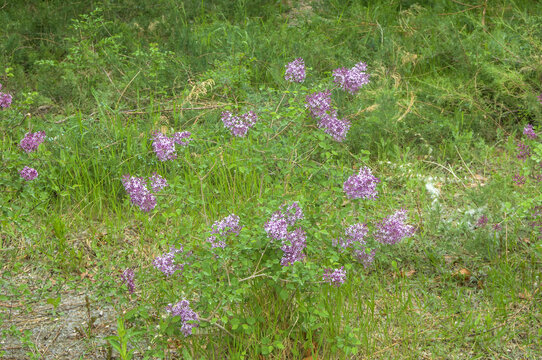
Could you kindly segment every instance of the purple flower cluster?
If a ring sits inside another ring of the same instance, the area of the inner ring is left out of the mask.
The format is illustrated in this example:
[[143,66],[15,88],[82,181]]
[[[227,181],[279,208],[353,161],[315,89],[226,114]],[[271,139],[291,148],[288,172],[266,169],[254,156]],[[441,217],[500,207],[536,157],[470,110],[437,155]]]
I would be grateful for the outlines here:
[[397,211],[392,215],[384,219],[376,225],[376,230],[374,236],[377,241],[383,244],[388,244],[392,245],[397,243],[403,239],[412,236],[416,230],[413,226],[406,224],[407,218],[406,210],[401,209]]
[[35,151],[44,140],[46,135],[44,131],[39,131],[34,133],[30,132],[26,133],[24,138],[20,141],[19,146],[27,153],[29,153]]
[[306,246],[306,234],[300,227],[290,232],[288,230],[288,226],[294,226],[297,220],[301,220],[304,216],[302,210],[297,202],[294,202],[287,206],[285,204],[281,206],[279,210],[272,214],[271,219],[265,224],[264,228],[268,236],[274,240],[281,240],[282,244],[281,248],[284,253],[281,261],[281,265],[286,266],[293,264],[294,262],[302,260],[305,256],[302,252]]
[[354,256],[358,261],[362,263],[365,268],[369,267],[374,261],[376,251],[377,250],[373,249],[369,252],[367,252],[367,249],[363,248],[361,249],[355,249],[354,252]]
[[19,173],[22,178],[27,181],[30,181],[35,179],[38,175],[38,174],[37,170],[34,169],[27,166],[25,166]]
[[183,252],[183,248],[181,244],[180,250],[172,246],[169,252],[165,254],[154,259],[153,263],[154,267],[158,269],[168,277],[174,274],[178,270],[183,271],[185,264],[176,264],[175,259],[176,254]]
[[177,158],[176,149],[176,144],[183,146],[187,146],[192,139],[190,137],[192,133],[184,131],[186,132],[177,132],[171,137],[169,137],[160,132],[155,132],[153,135],[153,142],[152,147],[157,156],[160,161],[172,160]]
[[135,290],[135,283],[134,285],[135,274],[133,270],[128,268],[122,273],[121,278],[122,282],[127,285],[129,293],[133,294]]
[[525,184],[526,183],[526,179],[525,176],[519,175],[521,174],[516,174],[513,179],[517,186],[521,186]]
[[477,228],[486,227],[484,226],[488,223],[488,219],[486,215],[482,215],[477,221],[476,226]]
[[518,142],[517,144],[517,148],[518,154],[516,155],[517,159],[524,161],[528,158],[530,157],[530,147],[522,142]]
[[334,285],[338,287],[344,283],[346,279],[346,272],[343,267],[335,269],[328,268],[324,270],[323,278],[323,281],[327,282]]
[[206,240],[211,243],[211,247],[214,248],[218,247],[225,248],[226,246],[226,237],[230,234],[234,234],[238,236],[242,228],[239,224],[240,219],[236,214],[231,214],[219,221],[214,222],[212,226],[211,236]]
[[381,181],[377,177],[373,176],[371,169],[367,167],[362,167],[359,171],[357,175],[355,174],[351,176],[344,182],[343,189],[346,194],[348,198],[353,199],[363,198],[364,199],[371,199],[375,200],[377,196],[378,192],[376,189],[377,184]]
[[168,186],[168,184],[165,178],[155,172],[149,179],[151,188],[153,192],[158,192],[162,190],[164,188]]
[[247,112],[247,113],[235,116],[231,112],[227,111],[222,113],[222,117],[221,118],[225,127],[229,129],[234,136],[239,137],[244,137],[248,131],[248,129],[252,128],[256,123],[258,119],[255,113],[251,111]]
[[191,309],[187,300],[183,299],[174,305],[170,304],[166,307],[166,311],[172,316],[179,316],[181,320],[181,331],[185,337],[192,334],[192,329],[199,326],[199,321],[198,314]]
[[539,136],[534,132],[533,126],[531,124],[527,124],[524,129],[523,132],[523,134],[527,136],[530,139],[535,139]]
[[[7,108],[11,106],[12,100],[12,96],[13,95],[1,92],[0,93],[0,108]],[[2,89],[2,84],[0,84],[0,89]]]
[[542,93],[538,96],[537,97],[542,105]]
[[[124,175],[121,180],[125,189],[129,195],[132,203],[138,206],[142,211],[149,212],[156,207],[156,197],[147,187],[147,181],[142,177],[135,177],[128,175]],[[155,173],[149,178],[151,189],[156,193],[168,185],[166,179]]]
[[302,58],[298,58],[291,62],[286,65],[285,80],[292,82],[302,83],[305,79],[306,76],[304,60]]
[[306,236],[305,232],[300,228],[298,228],[293,231],[287,233],[286,238],[282,240],[282,244],[281,249],[283,252],[283,256],[281,260],[281,266],[287,266],[291,265],[297,261],[300,261],[304,259],[305,255],[303,251],[306,246]]
[[337,110],[331,106],[331,94],[328,90],[324,92],[319,92],[306,96],[306,106],[314,117],[318,119],[318,127],[324,130],[328,134],[332,136],[337,142],[343,142],[350,128],[351,124],[347,119],[338,119]]
[[289,226],[293,226],[297,220],[303,219],[304,216],[301,208],[298,202],[294,202],[289,205],[283,204],[278,211],[272,214],[271,219],[265,224],[264,228],[268,236],[276,240],[281,240],[287,237],[288,232],[287,227]]
[[348,248],[355,243],[360,243],[358,244],[362,245],[366,244],[364,239],[368,233],[368,229],[366,225],[361,223],[357,223],[350,226],[345,230],[345,236],[338,239],[333,240],[334,246],[339,246],[344,249]]
[[369,75],[365,73],[367,66],[364,62],[360,62],[350,69],[346,68],[339,68],[333,71],[334,81],[336,83],[344,90],[349,92],[351,94],[355,94],[360,88],[369,83]]

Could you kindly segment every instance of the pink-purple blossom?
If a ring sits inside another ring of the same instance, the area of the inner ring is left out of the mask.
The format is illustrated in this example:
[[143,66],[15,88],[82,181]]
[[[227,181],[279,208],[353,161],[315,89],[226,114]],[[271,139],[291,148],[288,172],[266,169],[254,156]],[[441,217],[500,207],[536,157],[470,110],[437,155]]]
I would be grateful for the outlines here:
[[488,223],[488,219],[486,215],[482,215],[477,221],[476,226],[477,228],[484,227]]
[[287,237],[288,229],[287,231],[288,226],[293,226],[297,220],[304,218],[303,212],[298,202],[294,202],[288,205],[283,204],[278,211],[272,214],[271,219],[265,224],[264,228],[269,237],[273,238],[271,239],[281,240]]
[[353,254],[356,259],[363,264],[364,268],[371,266],[374,261],[376,251],[377,250],[373,249],[368,252],[368,249],[364,248],[360,249],[355,249]]
[[535,139],[539,136],[535,133],[533,126],[531,124],[527,124],[524,128],[523,133],[525,135],[530,139]]
[[529,158],[531,153],[530,151],[530,147],[524,143],[522,142],[518,142],[517,145],[517,152],[518,150],[517,156],[516,154],[517,159],[524,161],[528,158]]
[[286,266],[293,264],[297,261],[301,261],[305,256],[302,252],[306,246],[306,234],[300,227],[292,231],[288,231],[288,226],[294,226],[296,222],[304,217],[302,210],[298,202],[294,202],[288,205],[284,204],[281,206],[279,210],[272,214],[271,219],[265,224],[264,228],[268,236],[274,240],[281,240],[281,248],[283,252],[283,256],[281,260],[281,265]]
[[0,108],[7,108],[11,106],[12,100],[12,95],[10,94],[0,92]]
[[357,223],[352,225],[345,229],[345,233],[343,237],[333,240],[333,245],[341,247],[343,249],[349,248],[356,243],[363,245],[365,244],[365,240],[364,240],[368,233],[368,229],[366,225],[361,223]]
[[135,275],[133,269],[127,268],[129,269],[125,269],[121,276],[121,279],[124,284],[128,287],[129,294],[133,294],[135,290],[135,283],[134,285]]
[[154,267],[158,269],[168,277],[174,274],[178,270],[183,271],[185,264],[180,264],[176,263],[175,257],[177,253],[183,252],[183,248],[181,244],[179,250],[172,246],[169,252],[164,254],[161,256],[155,258],[153,262]]
[[253,127],[256,123],[258,119],[255,113],[251,111],[244,114],[238,115],[233,115],[231,112],[227,111],[222,113],[222,117],[221,118],[225,127],[230,130],[231,134],[237,137],[244,137],[247,133],[249,129]]
[[526,182],[526,177],[519,174],[515,174],[513,179],[517,186],[521,186],[525,184]]
[[211,243],[211,247],[214,248],[218,247],[225,248],[226,246],[226,240],[228,235],[233,234],[238,236],[242,228],[239,224],[240,219],[236,214],[231,214],[221,220],[214,222],[211,228],[211,236],[206,240]]
[[[12,98],[11,94],[0,92],[0,108],[6,108],[10,107],[12,102]],[[0,91],[2,88],[2,84],[0,84]]]
[[542,104],[542,92],[541,94],[536,97],[538,98],[540,103]]
[[339,68],[333,71],[334,81],[339,87],[348,92],[354,95],[360,88],[369,83],[369,75],[365,72],[367,67],[366,63],[360,62],[350,69],[346,68]]
[[153,149],[157,156],[160,162],[161,161],[173,160],[177,158],[176,149],[175,143],[182,146],[187,146],[192,139],[190,138],[191,134],[190,132],[177,132],[171,137],[169,137],[164,134],[160,132],[155,132],[153,135]]
[[304,60],[302,58],[298,58],[291,62],[286,65],[285,80],[292,82],[302,83],[305,79],[306,76]]
[[184,299],[173,305],[174,304],[170,304],[166,307],[166,311],[172,316],[179,316],[181,321],[181,331],[185,337],[192,334],[192,329],[199,326],[199,319],[198,314],[191,309],[187,300]]
[[287,266],[291,265],[297,261],[300,261],[304,259],[305,255],[303,252],[306,246],[306,236],[305,232],[300,228],[298,228],[293,231],[288,232],[285,239],[283,239],[281,249],[283,252],[283,256],[281,260],[281,266]]
[[323,281],[334,285],[338,287],[342,285],[345,282],[346,278],[346,272],[344,269],[344,265],[343,267],[334,269],[328,268],[327,267],[324,271],[323,278],[322,276]]
[[39,131],[34,133],[30,132],[26,133],[24,137],[20,142],[19,145],[25,152],[29,153],[35,151],[44,140],[46,135],[44,131]]
[[307,96],[305,106],[318,121],[318,127],[328,134],[332,136],[336,141],[341,142],[345,139],[351,125],[350,121],[346,119],[339,119],[337,115],[337,110],[331,106],[331,95],[330,91],[326,91],[322,92],[317,92]]
[[367,167],[362,167],[357,174],[352,175],[345,181],[343,185],[343,189],[349,199],[356,199],[360,198],[365,199],[376,199],[378,192],[376,188],[377,184],[381,181],[377,177],[373,176],[371,169]]
[[34,180],[36,177],[37,179],[38,174],[37,170],[27,166],[25,166],[19,173],[20,173],[20,175],[24,180],[29,181]]
[[169,185],[166,180],[165,178],[155,172],[149,179],[151,188],[153,192],[158,192]]
[[156,197],[148,189],[146,180],[142,177],[135,177],[128,175],[124,175],[121,180],[123,184],[125,189],[129,195],[132,203],[140,208],[143,212],[149,212],[156,207]]
[[392,245],[398,243],[403,239],[412,236],[415,232],[415,228],[412,226],[406,223],[407,219],[407,214],[406,210],[402,209],[397,211],[392,215],[384,219],[380,222],[376,224],[376,230],[374,234],[374,237],[379,243]]

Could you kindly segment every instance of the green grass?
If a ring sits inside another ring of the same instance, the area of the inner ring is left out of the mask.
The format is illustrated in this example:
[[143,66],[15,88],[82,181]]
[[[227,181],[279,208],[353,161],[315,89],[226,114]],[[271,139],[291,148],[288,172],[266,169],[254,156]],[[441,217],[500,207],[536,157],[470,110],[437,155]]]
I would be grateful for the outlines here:
[[[0,112],[0,285],[0,307],[18,298],[41,305],[72,288],[86,292],[94,305],[111,306],[129,334],[118,337],[139,357],[223,359],[374,358],[533,359],[540,358],[542,244],[530,214],[542,199],[537,182],[528,175],[539,172],[531,158],[524,163],[515,159],[515,144],[527,122],[539,127],[542,107],[536,97],[541,92],[542,6],[529,1],[482,2],[469,6],[449,1],[261,1],[249,2],[159,1],[146,3],[128,1],[72,4],[57,1],[8,3],[0,14],[0,84],[15,97],[11,108]],[[374,264],[367,269],[330,245],[353,222],[374,223],[399,208],[406,208],[417,234],[394,246],[380,248]],[[352,121],[346,142],[339,144],[319,130],[303,106],[307,93],[332,87],[331,70],[365,61],[372,81],[355,96],[334,92],[333,99],[340,115]],[[279,265],[281,250],[267,238],[262,226],[282,203],[299,200],[306,217],[300,224],[307,233],[306,260],[285,269]],[[121,182],[122,175],[149,176],[155,171],[164,176],[171,185],[158,195],[158,207],[147,215],[131,204]],[[378,201],[346,200],[341,184],[361,166],[369,166],[381,180]],[[215,258],[206,241],[212,223],[231,213],[238,214],[244,227],[238,239]],[[152,132],[190,131],[194,140],[174,161],[159,162],[152,150]],[[194,253],[181,278],[165,278],[152,265],[153,259],[179,243]],[[192,336],[185,338],[163,307],[186,297],[203,320]],[[234,138],[222,127],[220,112],[254,110],[261,119],[245,138]],[[43,357],[30,336],[9,328],[10,318],[0,313],[0,339],[17,338],[32,357]],[[287,85],[283,79],[284,64],[301,56],[307,65],[307,81],[301,85]],[[24,154],[17,145],[26,132],[44,130],[48,138],[36,153]],[[344,266],[349,277],[339,289],[321,283],[322,268]],[[82,358],[95,356],[112,345],[90,328]],[[129,296],[119,277],[126,267],[136,269],[136,293]],[[27,164],[40,172],[38,179],[25,184],[17,172]],[[527,176],[527,184],[518,187],[512,179],[517,172]],[[476,228],[476,222],[483,213],[490,219],[486,228]],[[435,200],[427,188],[429,182],[441,192]],[[491,229],[498,222],[503,230]]]

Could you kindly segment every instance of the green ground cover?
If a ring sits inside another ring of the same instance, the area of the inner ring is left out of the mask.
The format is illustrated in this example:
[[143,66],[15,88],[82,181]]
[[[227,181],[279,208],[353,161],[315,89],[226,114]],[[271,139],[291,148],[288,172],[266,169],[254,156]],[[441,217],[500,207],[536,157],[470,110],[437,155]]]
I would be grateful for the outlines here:
[[[71,2],[53,1],[8,2],[0,7],[0,92],[13,95],[12,104],[0,110],[0,355],[8,358],[381,359],[537,359],[541,357],[542,195],[540,191],[542,144],[523,133],[529,123],[538,134],[542,114],[542,3],[531,1],[279,1],[107,1]],[[280,207],[297,202],[304,216],[286,230],[300,229],[306,237],[298,260],[283,267],[283,248],[292,243],[269,237],[265,226]],[[339,117],[352,123],[343,142],[324,132],[306,107],[306,96],[329,89]],[[129,200],[124,175],[149,178],[156,172],[170,184],[155,195],[156,206],[145,212]],[[342,185],[366,166],[379,180],[376,199],[348,198]],[[338,89],[332,71],[364,62],[371,81],[353,94]],[[378,241],[381,221],[403,208],[407,223],[415,232],[392,245]],[[161,162],[155,151],[157,131],[169,136],[186,130],[191,133],[189,145],[177,144],[176,158]],[[253,111],[259,119],[244,137],[233,136],[221,119],[227,110],[235,114]],[[211,247],[212,225],[231,214],[239,217],[240,232],[224,236],[226,247]],[[354,248],[343,249],[333,243],[353,224],[367,224],[368,236]],[[183,250],[171,258],[184,268],[167,277],[154,264],[172,247]],[[299,57],[305,61],[306,77],[302,83],[285,81],[285,65]],[[169,314],[165,307],[186,299],[199,320],[193,321]],[[35,151],[25,152],[20,145],[26,133],[45,131],[44,141]],[[45,319],[62,322],[45,341],[36,323]],[[325,270],[342,268],[347,273],[343,284],[325,282]],[[25,165],[37,169],[38,177],[29,182],[20,177]],[[122,279],[126,268],[134,271],[134,293]],[[81,314],[70,311],[75,298],[80,299]],[[375,249],[374,263],[362,263],[370,251]],[[65,330],[79,319],[73,337]]]

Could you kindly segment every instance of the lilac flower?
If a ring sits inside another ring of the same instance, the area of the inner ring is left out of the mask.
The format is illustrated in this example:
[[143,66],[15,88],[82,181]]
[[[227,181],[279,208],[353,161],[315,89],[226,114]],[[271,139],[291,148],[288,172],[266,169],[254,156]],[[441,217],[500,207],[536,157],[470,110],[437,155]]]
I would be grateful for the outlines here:
[[11,106],[12,100],[12,96],[13,95],[0,92],[0,107],[3,108],[7,108]]
[[305,107],[308,108],[312,115],[317,118],[321,117],[327,114],[335,114],[336,110],[332,108],[331,103],[331,91],[325,91],[323,92],[319,92],[311,94],[306,97],[306,102]]
[[283,252],[283,256],[281,260],[281,266],[288,266],[298,261],[303,260],[305,256],[303,253],[303,251],[306,246],[306,234],[301,228],[297,228],[297,229],[293,231],[288,233],[285,239],[283,239],[281,249]]
[[339,68],[333,71],[334,81],[336,83],[344,90],[349,92],[351,94],[355,94],[360,88],[369,83],[369,75],[365,73],[367,66],[364,62],[360,62],[350,69],[346,68]]
[[229,129],[234,136],[239,137],[244,137],[250,128],[254,126],[258,119],[255,113],[251,111],[240,115],[234,116],[231,112],[227,111],[222,113],[222,117],[221,118],[223,122],[225,127]]
[[174,274],[178,270],[183,271],[185,264],[175,264],[175,255],[178,253],[183,252],[182,244],[179,250],[172,246],[170,249],[170,252],[166,253],[162,256],[154,259],[153,264],[154,266],[168,277]]
[[502,229],[502,227],[500,223],[496,223],[493,225],[493,229],[496,231],[501,231]]
[[294,202],[286,207],[286,204],[281,205],[279,210],[272,214],[271,219],[265,224],[264,228],[268,235],[271,239],[281,240],[287,237],[288,232],[287,229],[288,226],[293,226],[297,220],[301,220],[304,216],[298,202]]
[[133,177],[129,175],[124,175],[121,180],[126,190],[130,197],[132,203],[137,206],[143,211],[148,212],[155,208],[156,204],[156,198],[147,188],[145,179],[141,177]]
[[522,142],[518,142],[517,145],[517,147],[518,153],[516,157],[520,160],[524,161],[528,158],[530,157],[530,147]]
[[367,252],[367,249],[363,248],[361,249],[355,249],[354,252],[354,256],[357,260],[363,264],[364,268],[366,268],[370,266],[374,261],[376,250],[373,249],[369,252]]
[[340,142],[344,141],[349,130],[351,125],[350,121],[346,119],[338,119],[336,113],[332,113],[330,114],[326,114],[320,117],[318,123],[318,127],[324,130],[328,134],[332,136],[336,141]]
[[482,215],[477,221],[476,226],[478,228],[483,227],[488,223],[488,219],[486,215]]
[[25,152],[29,153],[37,149],[41,143],[45,140],[46,135],[44,131],[37,131],[39,132],[32,133],[30,132],[26,133],[24,138],[20,141],[19,145]]
[[219,221],[214,222],[212,226],[211,236],[206,240],[211,243],[212,248],[220,247],[225,249],[226,245],[225,238],[230,234],[234,234],[238,236],[242,228],[239,224],[240,218],[234,214],[230,214],[230,215],[226,217]]
[[281,265],[286,266],[293,264],[294,262],[302,260],[305,256],[302,251],[306,246],[306,233],[300,228],[296,229],[290,232],[288,230],[288,226],[292,226],[304,216],[298,202],[294,202],[289,205],[283,204],[278,211],[272,214],[271,219],[265,224],[264,228],[270,238],[274,240],[281,240],[281,248],[284,253],[281,261]]
[[364,246],[365,242],[364,238],[368,235],[368,229],[366,225],[361,223],[357,223],[350,226],[345,230],[345,234],[344,238],[340,238],[333,241],[334,246],[339,246],[344,249],[348,248],[355,243],[358,243]]
[[24,180],[29,181],[33,180],[38,176],[38,172],[34,169],[26,166],[19,172],[20,174],[20,175]]
[[343,185],[343,189],[346,194],[348,198],[353,199],[363,198],[364,199],[371,199],[375,200],[378,193],[376,189],[377,184],[381,181],[377,177],[373,176],[371,169],[367,167],[362,167],[359,171],[357,175],[353,175],[348,178]]
[[407,211],[402,209],[397,211],[392,215],[384,219],[376,225],[375,239],[381,243],[393,245],[405,238],[412,236],[415,231],[414,227],[405,223],[407,219]]
[[527,124],[524,129],[523,132],[523,134],[527,136],[530,139],[535,139],[539,136],[534,132],[533,126],[531,124]]
[[306,76],[304,60],[302,58],[298,58],[291,62],[286,65],[285,80],[292,82],[302,83],[305,79]]
[[150,185],[153,192],[158,192],[169,185],[166,180],[165,178],[155,172],[149,179],[150,181]]
[[190,132],[186,131],[182,132],[175,132],[173,136],[173,141],[177,144],[181,145],[182,146],[187,146],[192,139],[190,138],[191,134]]
[[345,282],[346,278],[346,272],[344,269],[344,265],[343,267],[335,269],[327,268],[324,271],[323,278],[322,276],[323,281],[327,282],[334,285],[338,287],[342,285]]
[[132,294],[134,293],[135,289],[134,281],[135,275],[133,270],[128,268],[122,273],[121,278],[122,282],[126,284],[128,288],[129,293]]
[[191,309],[187,300],[183,299],[174,305],[170,304],[166,307],[166,311],[172,316],[179,316],[181,321],[181,331],[185,337],[192,334],[192,329],[199,326],[199,321],[198,314]]
[[517,186],[521,186],[525,184],[526,182],[526,178],[523,176],[519,174],[516,174],[513,179]]
[[157,156],[160,161],[164,161],[176,159],[177,155],[176,156],[175,141],[171,138],[167,137],[167,136],[160,132],[155,132],[153,135],[153,149]]
[[537,97],[542,105],[542,93],[538,96]]

